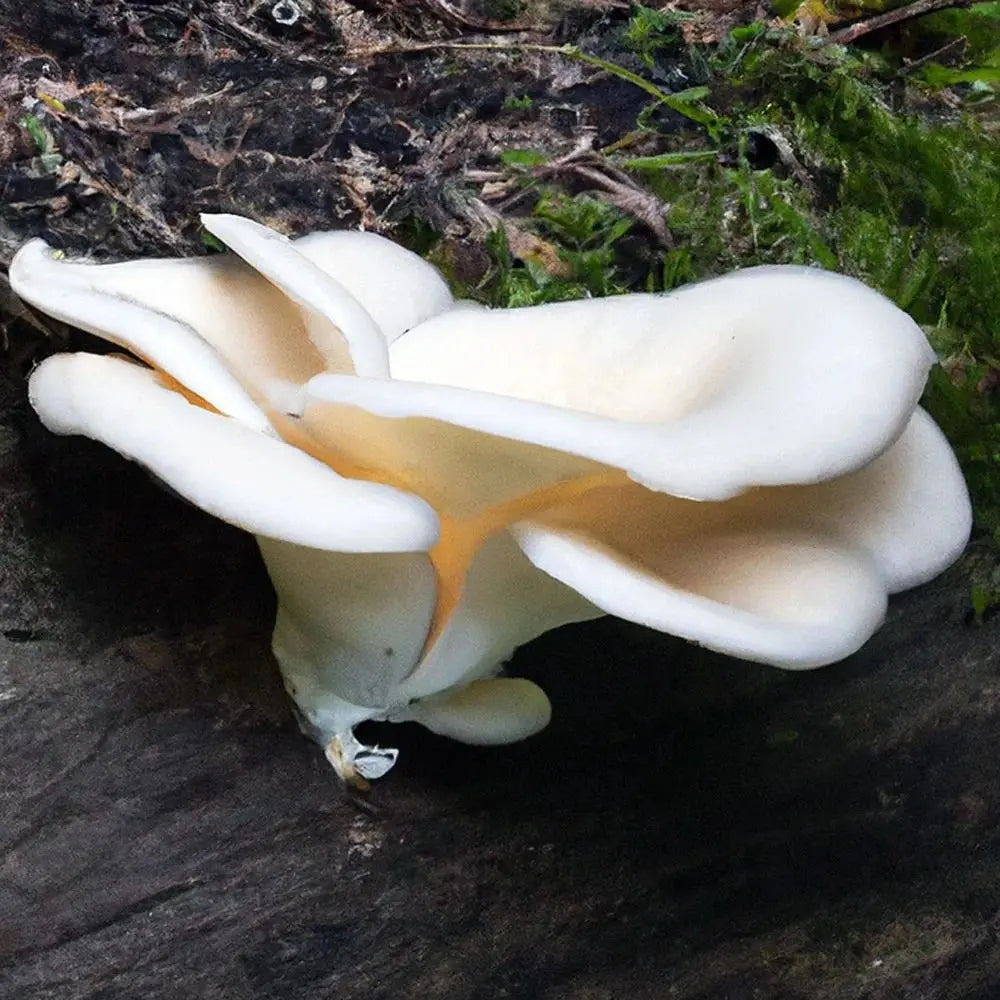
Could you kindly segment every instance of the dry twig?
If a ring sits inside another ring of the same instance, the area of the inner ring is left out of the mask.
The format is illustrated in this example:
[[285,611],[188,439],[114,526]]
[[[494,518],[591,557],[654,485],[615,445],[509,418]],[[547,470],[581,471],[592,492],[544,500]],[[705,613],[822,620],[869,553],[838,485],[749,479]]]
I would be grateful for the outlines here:
[[638,221],[652,232],[663,247],[669,248],[674,245],[665,221],[665,215],[668,207],[650,191],[637,184],[630,176],[614,167],[606,158],[589,149],[578,149],[566,155],[532,170],[533,176],[541,178],[563,175],[575,177],[590,184],[593,195],[615,206]]
[[871,32],[940,10],[970,7],[976,0],[916,0],[911,4],[853,23],[846,27],[830,33],[827,38],[827,42],[844,45],[851,44],[859,38]]

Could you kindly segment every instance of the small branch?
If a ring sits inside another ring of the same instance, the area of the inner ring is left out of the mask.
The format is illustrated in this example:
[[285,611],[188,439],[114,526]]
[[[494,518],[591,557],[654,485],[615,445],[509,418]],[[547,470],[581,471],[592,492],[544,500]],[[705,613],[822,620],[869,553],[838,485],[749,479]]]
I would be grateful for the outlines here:
[[849,45],[866,34],[883,28],[934,12],[947,9],[971,7],[976,0],[915,0],[915,2],[852,24],[844,28],[830,33],[826,42],[843,45]]
[[944,44],[939,48],[915,60],[906,63],[900,71],[900,75],[909,73],[930,62],[937,61],[943,56],[963,48],[967,42],[966,36],[962,35]]
[[551,176],[568,175],[591,184],[593,195],[613,205],[645,226],[655,235],[662,246],[669,249],[675,245],[664,219],[670,208],[650,191],[638,184],[604,157],[590,149],[581,148],[532,170],[533,177],[543,179]]

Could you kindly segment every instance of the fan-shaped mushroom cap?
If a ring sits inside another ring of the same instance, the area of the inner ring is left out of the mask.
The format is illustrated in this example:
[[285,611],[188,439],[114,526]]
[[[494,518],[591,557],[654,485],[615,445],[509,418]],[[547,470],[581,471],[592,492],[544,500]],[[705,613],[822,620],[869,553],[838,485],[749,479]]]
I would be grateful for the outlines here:
[[[11,286],[20,297],[52,316],[125,347],[174,378],[219,410],[259,429],[270,429],[260,406],[266,384],[283,379],[296,385],[323,371],[355,372],[380,378],[388,374],[387,343],[410,327],[451,306],[451,296],[437,272],[418,256],[372,233],[317,233],[292,242],[272,230],[236,216],[205,215],[205,226],[233,247],[247,262],[230,255],[182,259],[152,259],[105,265],[62,260],[41,240],[30,241],[15,256],[10,269]],[[388,275],[392,276],[392,295],[384,294]]]
[[968,538],[972,519],[965,483],[948,443],[928,415],[918,408],[899,441],[866,467],[825,483],[752,490],[723,503],[697,502],[656,493],[637,485],[595,490],[538,518],[515,525],[511,530],[534,565],[575,589],[605,611],[740,657],[792,668],[822,665],[848,656],[867,640],[881,621],[888,593],[914,586],[935,576],[958,557]]
[[[631,478],[656,490],[700,500],[723,500],[754,486],[820,482],[858,469],[888,447],[902,432],[918,400],[934,355],[918,326],[887,299],[851,278],[807,268],[762,266],[660,296],[639,295],[498,311],[450,310],[418,326],[391,346],[391,381],[320,375],[307,383],[300,409],[305,423],[359,422],[352,410],[400,422],[390,429],[377,419],[352,433],[355,448],[383,435],[404,442],[408,423],[426,438],[429,421],[471,430],[469,453],[482,450],[484,434],[626,470]],[[525,448],[526,464],[541,468]]]
[[106,355],[60,355],[43,362],[30,379],[31,402],[50,430],[93,437],[136,461],[206,511],[257,534],[280,601],[274,643],[290,691],[344,775],[391,767],[395,752],[360,748],[349,730],[365,718],[412,719],[461,741],[490,744],[523,738],[548,723],[549,701],[531,682],[489,678],[518,646],[563,623],[612,613],[738,656],[798,669],[830,662],[856,651],[882,620],[888,592],[923,583],[955,559],[968,537],[971,515],[965,485],[946,440],[917,403],[934,355],[918,327],[888,300],[855,280],[805,267],[757,267],[663,295],[640,295],[495,311],[453,302],[441,276],[418,257],[371,233],[320,233],[294,241],[239,216],[214,215],[202,221],[239,256],[95,266],[59,260],[38,240],[19,251],[9,272],[15,292],[47,312],[131,350],[151,368]]
[[183,396],[160,385],[153,371],[119,358],[86,354],[60,354],[47,359],[32,374],[29,385],[30,402],[48,429],[60,434],[80,434],[103,442],[126,457],[136,461],[203,510],[253,533],[300,544],[349,552],[425,551],[437,541],[438,520],[432,509],[417,498],[387,486],[342,478],[323,464],[291,446],[188,402]]

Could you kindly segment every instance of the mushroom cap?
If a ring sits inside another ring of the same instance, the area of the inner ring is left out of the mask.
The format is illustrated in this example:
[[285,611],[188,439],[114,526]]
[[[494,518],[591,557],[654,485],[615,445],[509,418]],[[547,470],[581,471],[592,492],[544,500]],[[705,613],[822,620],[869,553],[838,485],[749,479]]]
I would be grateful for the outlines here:
[[[421,258],[379,236],[368,233],[317,233],[294,242],[261,225],[232,215],[202,216],[206,227],[232,246],[244,258],[228,255],[180,259],[151,259],[103,265],[61,259],[41,240],[31,240],[14,257],[9,271],[12,288],[21,298],[49,314],[125,348],[171,376],[215,408],[261,430],[271,429],[261,406],[266,386],[282,379],[296,385],[323,371],[357,372],[379,378],[388,375],[387,344],[406,329],[451,306],[451,296],[439,274]],[[393,295],[383,294],[388,275],[392,275]]]
[[888,593],[923,583],[947,567],[965,547],[971,527],[971,508],[963,477],[946,439],[924,410],[917,409],[900,439],[863,469],[824,483],[755,489],[722,503],[698,502],[656,493],[636,484],[595,490],[511,528],[529,560],[606,611],[739,657],[791,668],[813,667],[838,660],[858,649],[881,622]]
[[414,327],[455,306],[450,290],[439,272],[427,261],[396,243],[378,234],[348,230],[312,233],[294,241],[295,248],[327,273],[336,276],[371,316],[390,345]]
[[[307,423],[335,422],[353,409],[396,421],[434,421],[575,456],[618,469],[653,489],[698,500],[723,500],[754,486],[821,482],[862,467],[899,437],[918,401],[934,356],[920,328],[890,301],[853,279],[807,267],[756,267],[661,296],[643,294],[505,310],[450,310],[411,330],[390,347],[392,381],[319,374],[307,384],[298,410]],[[384,433],[374,420],[371,436]]]
[[280,599],[274,645],[291,690],[318,734],[328,738],[366,718],[390,712],[467,742],[496,743],[527,736],[548,722],[548,699],[527,682],[487,679],[518,645],[555,626],[609,612],[738,656],[798,669],[832,661],[855,651],[880,624],[889,592],[924,582],[955,558],[968,537],[972,517],[964,483],[948,444],[917,403],[934,356],[920,329],[887,299],[853,279],[807,267],[757,267],[675,291],[497,311],[454,302],[439,274],[420,258],[372,233],[318,233],[295,241],[236,215],[202,219],[238,256],[94,266],[57,260],[39,240],[26,245],[10,267],[13,289],[41,309],[129,349],[156,371],[113,357],[62,354],[41,364],[30,380],[31,403],[53,432],[86,434],[134,459],[203,509],[256,534]]
[[472,682],[465,686],[414,703],[394,717],[393,721],[415,721],[436,733],[467,744],[485,746],[510,744],[527,738],[545,729],[551,718],[551,705],[544,691],[531,681],[521,678],[491,678]]
[[388,486],[343,478],[322,463],[287,444],[188,402],[182,395],[160,385],[155,372],[117,357],[84,354],[57,354],[37,366],[29,381],[29,399],[47,429],[59,434],[80,434],[102,441],[123,456],[139,462],[170,487],[207,512],[256,534],[320,548],[349,552],[425,551],[437,542],[439,522],[435,513],[422,500]]
[[381,378],[388,374],[388,358],[386,338],[366,309],[337,278],[319,266],[285,236],[255,222],[233,215],[202,215],[202,222],[206,229],[221,240],[257,272],[271,282],[300,307],[310,339],[328,357],[334,354],[336,367],[342,367],[345,360],[335,356],[344,349],[356,373]]
[[98,265],[60,260],[43,240],[34,239],[22,247],[12,260],[9,275],[12,288],[18,296],[49,315],[132,351],[136,356],[178,379],[194,394],[208,401],[213,407],[260,431],[270,429],[267,417],[257,405],[243,380],[227,365],[227,352],[214,343],[207,329],[239,329],[252,358],[243,360],[241,371],[255,367],[258,356],[269,372],[274,365],[291,379],[300,371],[303,378],[322,370],[322,365],[287,368],[275,360],[269,345],[253,352],[258,327],[255,315],[288,314],[263,281],[242,265],[224,257],[177,260],[145,260],[121,264]]
[[740,658],[792,669],[811,668],[840,660],[856,651],[874,632],[885,616],[887,594],[881,577],[861,554],[824,539],[792,532],[720,534],[709,538],[697,537],[641,560],[584,536],[546,530],[524,523],[511,530],[534,565],[575,589],[606,612]]

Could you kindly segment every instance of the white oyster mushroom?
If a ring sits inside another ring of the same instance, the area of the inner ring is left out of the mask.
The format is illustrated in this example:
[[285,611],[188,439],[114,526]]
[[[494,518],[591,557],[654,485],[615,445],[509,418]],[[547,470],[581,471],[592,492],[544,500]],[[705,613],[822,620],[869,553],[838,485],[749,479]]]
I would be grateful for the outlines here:
[[611,613],[737,656],[795,669],[833,662],[860,648],[882,621],[888,594],[926,581],[958,557],[972,521],[965,485],[946,440],[917,403],[934,356],[919,328],[887,300],[854,279],[805,267],[756,267],[664,295],[637,295],[509,310],[472,309],[453,302],[439,274],[419,257],[371,233],[319,233],[294,241],[238,216],[205,216],[203,222],[239,256],[97,265],[60,261],[38,240],[22,248],[10,268],[11,286],[34,306],[131,351],[135,358],[60,354],[39,365],[30,381],[31,403],[51,431],[93,437],[141,464],[204,510],[256,534],[279,599],[273,648],[304,726],[344,778],[359,785],[389,769],[397,752],[359,744],[352,729],[365,719],[411,720],[466,743],[497,744],[523,739],[547,725],[551,710],[545,694],[530,681],[495,676],[517,646],[558,625]]

